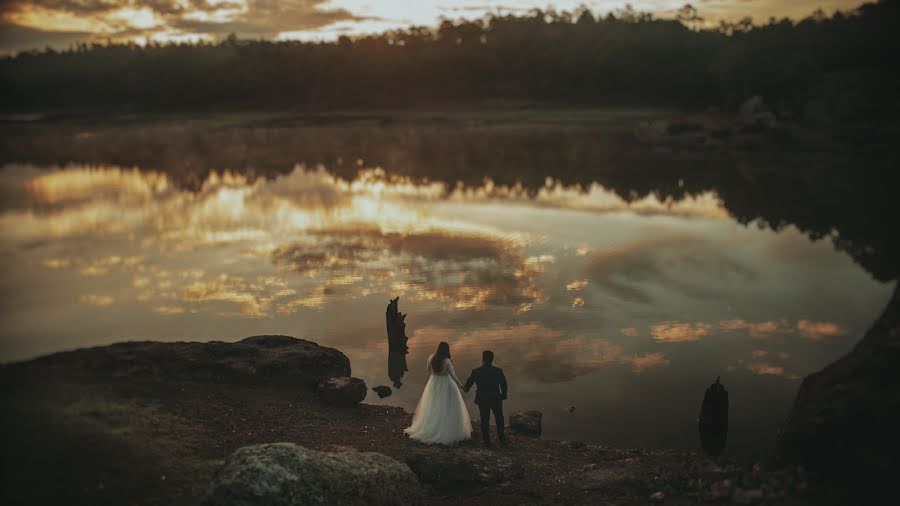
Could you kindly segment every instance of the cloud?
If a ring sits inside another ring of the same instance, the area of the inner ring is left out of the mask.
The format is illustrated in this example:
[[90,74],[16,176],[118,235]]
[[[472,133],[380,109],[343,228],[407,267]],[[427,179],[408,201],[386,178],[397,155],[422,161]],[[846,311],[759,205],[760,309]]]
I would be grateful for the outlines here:
[[633,327],[628,327],[626,328],[620,329],[620,333],[628,337],[632,337],[637,336],[639,332],[637,328]]
[[826,337],[833,337],[847,334],[846,331],[842,326],[832,322],[818,322],[807,320],[801,320],[797,322],[797,330],[806,338],[816,341],[821,340]]
[[8,21],[4,15],[0,20],[0,55],[7,54],[11,55],[23,51],[34,49],[42,49],[48,46],[56,48],[65,48],[92,37],[93,33],[86,31],[51,31],[19,25]]
[[106,257],[86,258],[77,257],[72,259],[66,258],[49,258],[42,261],[42,265],[48,269],[75,269],[81,276],[92,277],[107,275],[111,270],[122,270],[126,271],[133,270],[139,266],[144,262],[143,256],[137,255],[127,256],[111,255]]
[[109,306],[115,302],[115,300],[112,296],[97,294],[84,294],[79,297],[80,302],[91,305],[101,307]]
[[[484,309],[494,306],[515,306],[521,311],[541,297],[535,278],[540,271],[540,263],[522,257],[520,243],[498,235],[439,229],[402,232],[387,232],[365,225],[356,228],[324,229],[311,232],[305,241],[279,246],[272,251],[273,263],[282,268],[311,277],[329,273],[331,286],[352,279],[374,289],[407,296],[412,300],[436,300],[445,302],[457,309]],[[292,303],[284,303],[283,312],[320,303],[326,293]]]
[[640,355],[629,353],[620,345],[606,339],[567,335],[565,331],[549,328],[540,323],[529,323],[507,326],[497,325],[483,329],[473,330],[460,333],[452,329],[428,326],[418,329],[411,337],[420,349],[433,349],[441,340],[451,344],[451,352],[465,361],[477,361],[483,349],[491,349],[508,375],[512,374],[524,379],[553,383],[564,382],[606,367],[615,366],[626,366],[636,373],[641,373],[670,364],[668,358],[663,353],[653,353]]
[[712,325],[705,323],[698,323],[692,324],[688,323],[666,322],[651,326],[650,332],[654,339],[659,342],[679,343],[699,341],[701,337],[708,335],[713,329]]
[[669,364],[670,362],[668,358],[662,353],[656,352],[643,355],[635,355],[630,359],[633,371],[639,373],[649,370],[655,369]]
[[501,238],[478,234],[455,233],[437,230],[432,231],[385,234],[385,238],[389,249],[394,253],[402,253],[436,260],[459,261],[464,262],[477,259],[486,259],[499,260],[515,256],[514,245],[508,241]]
[[196,38],[217,38],[224,34],[235,33],[243,37],[258,37],[275,38],[279,33],[320,28],[342,21],[361,21],[379,18],[357,15],[344,8],[329,7],[329,0],[237,0],[216,2],[207,0],[123,0],[11,0],[4,3],[2,13],[4,24],[1,50],[9,52],[40,47],[50,44],[65,46],[77,41],[118,40],[141,38],[148,40],[163,40],[189,36]]
[[177,315],[182,314],[186,311],[184,308],[177,306],[159,306],[152,309],[155,313],[163,315]]
[[70,267],[72,263],[70,259],[64,259],[53,258],[49,259],[45,259],[42,263],[45,268],[52,269],[65,269]]
[[584,306],[585,302],[583,298],[579,297],[575,297],[572,301],[571,303],[571,307],[576,308]]
[[779,376],[784,373],[784,367],[761,362],[754,362],[746,364],[746,369],[757,375],[770,375]]
[[719,322],[719,328],[724,331],[730,332],[742,330],[747,330],[753,338],[765,338],[777,333],[786,333],[791,331],[790,327],[784,322],[769,321],[757,322],[748,322],[742,319],[733,319]]
[[579,291],[585,288],[590,282],[586,279],[581,280],[577,280],[567,284],[565,288],[568,291]]
[[[695,342],[715,331],[726,332],[747,331],[754,339],[765,339],[777,334],[785,335],[798,333],[807,339],[818,340],[828,337],[846,334],[846,330],[841,326],[832,322],[814,322],[806,320],[800,320],[794,325],[785,320],[779,321],[748,322],[742,319],[732,319],[716,322],[700,322],[694,323],[664,322],[651,326],[651,334],[655,340],[663,342]],[[764,356],[766,352],[759,350],[754,352],[754,358]],[[779,358],[788,358],[790,354],[778,353]]]
[[618,247],[596,250],[585,259],[584,272],[597,288],[605,289],[623,300],[652,304],[653,298],[647,285],[651,284],[690,296],[701,298],[712,297],[722,290],[722,286],[729,282],[744,282],[754,277],[754,273],[745,266],[722,253],[714,242],[703,238],[685,235],[681,236],[667,236],[635,241]]
[[277,278],[273,277],[259,277],[255,282],[249,283],[240,276],[222,274],[206,281],[196,280],[180,287],[175,296],[179,301],[187,303],[220,302],[228,303],[234,305],[235,311],[223,313],[223,316],[235,316],[249,318],[262,318],[271,316],[270,309],[273,303],[283,298],[295,294],[294,290],[286,288],[286,284]]

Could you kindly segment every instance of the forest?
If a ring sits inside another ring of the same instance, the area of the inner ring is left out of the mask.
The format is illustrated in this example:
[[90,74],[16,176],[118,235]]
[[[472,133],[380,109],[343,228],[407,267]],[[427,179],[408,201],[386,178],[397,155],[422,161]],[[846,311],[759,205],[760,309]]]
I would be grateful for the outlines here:
[[780,117],[805,120],[886,121],[897,115],[896,89],[900,89],[896,59],[900,46],[896,31],[900,1],[883,0],[829,16],[820,10],[801,20],[773,19],[758,24],[749,18],[708,28],[700,11],[686,4],[674,19],[662,19],[627,8],[599,16],[584,8],[573,12],[534,11],[521,15],[499,15],[475,20],[443,21],[438,28],[415,27],[357,38],[342,37],[332,42],[244,40],[234,35],[217,42],[139,45],[131,43],[81,44],[62,51],[47,48],[0,58],[0,110],[11,112],[106,111],[111,112],[182,112],[234,110],[319,110],[496,104],[576,106],[642,106],[693,109],[716,107],[731,111],[750,96],[761,95]]

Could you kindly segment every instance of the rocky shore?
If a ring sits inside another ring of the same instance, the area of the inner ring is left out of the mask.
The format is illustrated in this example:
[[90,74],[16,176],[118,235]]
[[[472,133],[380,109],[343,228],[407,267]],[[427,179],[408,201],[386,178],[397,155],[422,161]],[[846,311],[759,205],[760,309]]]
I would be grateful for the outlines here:
[[508,447],[485,448],[470,441],[451,449],[430,447],[409,440],[402,432],[412,415],[399,408],[361,404],[368,388],[353,376],[348,358],[339,351],[285,336],[256,336],[234,343],[126,343],[56,354],[0,368],[3,390],[3,504],[275,504],[443,504],[465,499],[466,504],[689,504],[713,502],[749,504],[820,504],[823,498],[803,467],[707,458],[699,453],[665,450],[619,449],[568,441],[547,441],[535,436],[535,413],[523,415],[529,429],[514,434]]

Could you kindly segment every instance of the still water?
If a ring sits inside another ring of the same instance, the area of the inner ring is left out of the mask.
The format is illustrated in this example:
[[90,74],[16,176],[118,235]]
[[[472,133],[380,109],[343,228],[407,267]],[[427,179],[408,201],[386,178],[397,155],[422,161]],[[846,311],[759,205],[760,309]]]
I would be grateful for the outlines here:
[[[156,169],[102,164],[35,165],[9,162],[0,170],[2,279],[0,361],[20,360],[46,353],[125,340],[236,340],[254,334],[287,334],[341,349],[350,357],[354,373],[370,386],[389,385],[384,313],[388,299],[399,295],[410,338],[409,369],[402,388],[381,401],[371,391],[366,402],[399,405],[412,412],[426,379],[425,361],[440,341],[449,341],[456,369],[462,377],[479,364],[482,349],[492,349],[511,383],[506,413],[534,409],[544,412],[545,437],[591,441],[611,446],[697,447],[696,418],[703,390],[719,375],[731,394],[730,452],[764,453],[789,408],[801,378],[847,352],[877,317],[894,286],[879,282],[828,240],[813,241],[790,224],[777,230],[736,222],[715,190],[698,192],[677,200],[651,194],[627,200],[589,177],[577,185],[560,182],[548,167],[541,187],[496,183],[489,177],[473,184],[405,177],[361,161],[354,177],[340,177],[326,167],[300,164],[268,177],[255,177],[247,171],[213,171],[189,186]],[[477,416],[472,393],[466,397],[472,416]]]

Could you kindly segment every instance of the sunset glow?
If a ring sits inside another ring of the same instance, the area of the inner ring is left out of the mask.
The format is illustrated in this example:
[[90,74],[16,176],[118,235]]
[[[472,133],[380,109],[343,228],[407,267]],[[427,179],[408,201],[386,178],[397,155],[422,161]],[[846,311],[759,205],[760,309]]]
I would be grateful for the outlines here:
[[[190,42],[221,39],[232,32],[242,37],[286,40],[333,40],[342,35],[356,36],[415,26],[435,27],[443,19],[478,19],[489,15],[524,14],[533,9],[573,11],[585,4],[596,16],[618,11],[626,4],[617,0],[559,0],[550,3],[534,0],[507,0],[500,2],[477,0],[395,0],[376,2],[364,0],[314,0],[295,2],[261,2],[253,0],[224,0],[199,3],[182,1],[154,2],[131,0],[126,2],[86,4],[74,2],[61,2],[12,0],[3,4],[0,18],[3,25],[16,31],[0,43],[0,52],[8,53],[51,45],[62,49],[75,42],[135,41]],[[805,0],[792,2],[718,0],[698,4],[706,25],[713,26],[721,19],[735,20],[748,16],[761,23],[771,17],[799,19],[820,8],[829,13],[839,10],[849,10],[861,3],[855,0]],[[657,17],[672,18],[684,2],[680,0],[639,0],[629,2],[636,11],[649,12]]]

